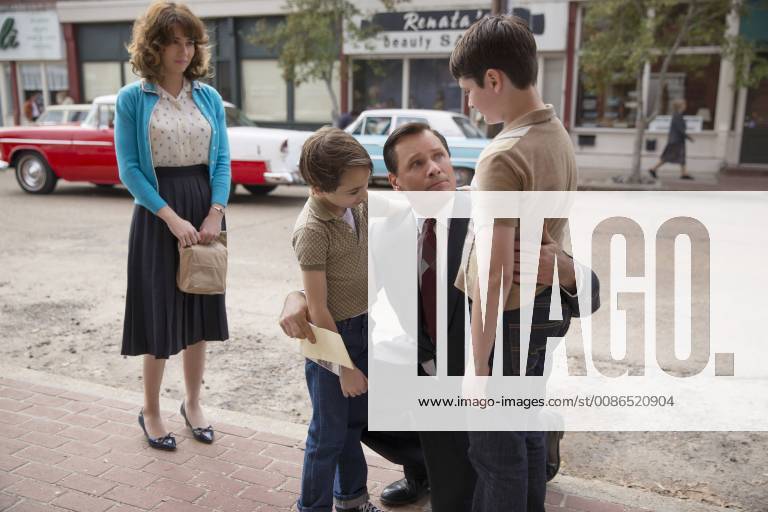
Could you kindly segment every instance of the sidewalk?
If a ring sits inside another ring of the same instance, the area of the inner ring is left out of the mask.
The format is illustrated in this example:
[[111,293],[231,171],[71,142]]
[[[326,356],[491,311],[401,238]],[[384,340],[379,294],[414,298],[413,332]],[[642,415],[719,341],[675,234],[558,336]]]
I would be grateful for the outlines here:
[[[103,512],[136,512],[149,510],[159,512],[268,512],[289,510],[298,496],[303,455],[302,440],[306,426],[228,411],[208,409],[209,417],[223,419],[214,423],[218,438],[213,445],[204,445],[193,440],[175,410],[178,404],[170,400],[162,400],[168,424],[177,437],[178,451],[171,453],[149,449],[136,422],[141,397],[137,394],[39,372],[0,366],[0,413],[0,511],[28,512],[50,511]],[[723,509],[666,498],[650,493],[564,476],[549,484],[547,511],[564,512],[719,511]],[[369,454],[369,490],[377,498],[383,487],[403,476],[397,467],[380,458]],[[429,511],[426,498],[420,505],[395,509],[405,512]]]
[[[716,173],[692,173],[694,180],[679,180],[679,170],[674,166],[660,169],[658,182],[640,185],[618,184],[611,179],[615,176],[626,176],[630,173],[626,170],[616,171],[605,169],[579,169],[579,190],[634,190],[657,191],[768,191],[768,173],[763,171],[751,171],[735,170]],[[649,178],[647,171],[643,171],[642,176],[645,180]]]

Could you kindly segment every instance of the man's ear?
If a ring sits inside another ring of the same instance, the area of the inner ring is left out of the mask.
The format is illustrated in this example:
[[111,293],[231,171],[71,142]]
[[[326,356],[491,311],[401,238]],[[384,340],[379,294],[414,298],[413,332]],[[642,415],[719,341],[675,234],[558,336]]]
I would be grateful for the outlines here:
[[398,183],[398,177],[397,175],[390,172],[388,174],[388,179],[391,186],[395,191],[399,191],[400,187]]

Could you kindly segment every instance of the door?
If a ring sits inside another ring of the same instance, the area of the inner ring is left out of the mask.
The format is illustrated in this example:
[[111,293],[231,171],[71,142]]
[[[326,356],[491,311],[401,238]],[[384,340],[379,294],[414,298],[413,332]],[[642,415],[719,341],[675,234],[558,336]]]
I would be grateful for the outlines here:
[[91,116],[88,120],[90,130],[84,125],[72,142],[72,152],[78,155],[77,159],[80,164],[78,171],[79,180],[88,181],[95,183],[119,183],[118,172],[114,144],[114,126],[115,104],[99,104],[96,116]]
[[749,89],[747,98],[742,136],[740,163],[745,164],[768,164],[768,79],[764,79],[756,89]]

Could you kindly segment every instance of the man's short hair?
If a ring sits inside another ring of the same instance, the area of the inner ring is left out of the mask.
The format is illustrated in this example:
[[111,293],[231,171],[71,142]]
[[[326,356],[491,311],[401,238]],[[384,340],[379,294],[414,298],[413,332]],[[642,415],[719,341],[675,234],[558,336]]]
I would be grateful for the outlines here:
[[302,177],[308,185],[315,187],[323,192],[334,192],[338,187],[343,173],[348,169],[354,167],[365,167],[372,171],[373,167],[371,158],[363,146],[351,135],[340,129],[327,126],[318,130],[307,139],[303,145],[299,163],[299,169]]
[[438,138],[450,157],[450,150],[446,140],[442,134],[425,123],[419,122],[410,122],[402,125],[395,129],[385,142],[383,150],[383,156],[386,167],[389,172],[396,175],[398,162],[397,163],[396,146],[401,140],[406,137],[419,134],[425,131],[431,132]]
[[470,26],[463,34],[450,56],[450,69],[454,78],[472,78],[480,87],[484,87],[484,77],[487,70],[498,69],[505,73],[517,89],[523,89],[536,84],[538,69],[535,39],[526,22],[518,17],[506,15],[496,15],[482,18]]

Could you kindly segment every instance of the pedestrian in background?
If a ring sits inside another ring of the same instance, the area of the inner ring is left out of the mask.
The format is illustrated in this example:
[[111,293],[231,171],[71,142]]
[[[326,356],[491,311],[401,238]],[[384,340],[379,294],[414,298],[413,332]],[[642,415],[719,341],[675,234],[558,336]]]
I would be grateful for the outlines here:
[[224,295],[195,295],[181,292],[176,285],[179,245],[207,244],[218,238],[224,224],[224,213],[231,181],[230,161],[223,103],[217,90],[197,80],[209,75],[210,56],[205,25],[185,5],[156,0],[134,24],[131,42],[128,49],[133,70],[143,79],[121,88],[116,103],[115,142],[120,178],[136,201],[129,235],[128,280],[122,350],[122,355],[143,355],[144,407],[139,415],[139,423],[151,447],[168,451],[176,448],[175,438],[167,431],[160,412],[159,397],[166,359],[182,352],[186,396],[181,405],[181,413],[196,439],[209,444],[214,440],[213,429],[207,422],[200,404],[200,392],[205,367],[206,341],[225,340],[229,337]]
[[693,177],[687,173],[686,164],[686,139],[692,142],[693,140],[686,132],[686,124],[683,115],[687,107],[685,99],[677,99],[672,101],[672,107],[674,112],[671,120],[667,143],[657,164],[648,171],[654,179],[657,179],[657,170],[665,163],[675,163],[680,165],[681,169],[681,174],[680,179],[693,180]]

